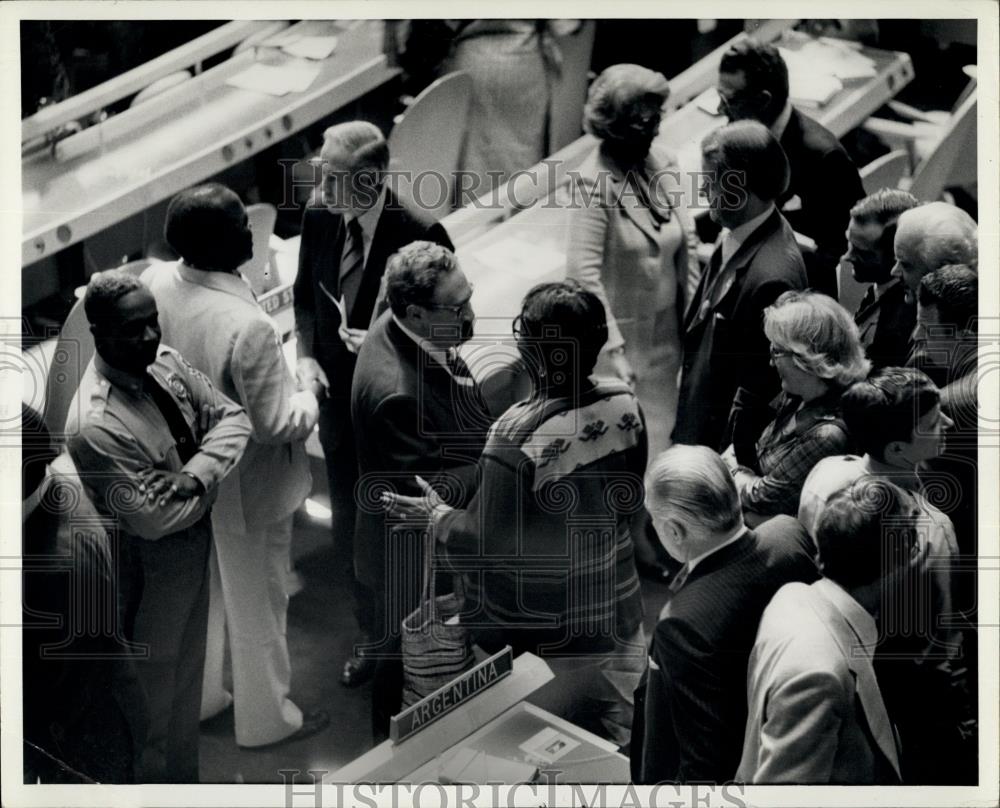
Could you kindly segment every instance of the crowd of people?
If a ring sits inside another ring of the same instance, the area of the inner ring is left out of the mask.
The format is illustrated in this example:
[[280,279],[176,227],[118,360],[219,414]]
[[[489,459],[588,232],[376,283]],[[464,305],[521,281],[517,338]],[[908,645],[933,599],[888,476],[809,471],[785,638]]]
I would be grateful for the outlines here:
[[[977,225],[958,207],[887,188],[865,196],[857,171],[834,136],[788,103],[788,72],[776,48],[747,39],[723,55],[717,83],[728,122],[701,142],[704,194],[719,237],[705,247],[670,184],[671,158],[655,142],[669,85],[662,75],[634,65],[610,66],[591,84],[583,124],[600,142],[576,180],[587,204],[572,210],[565,279],[537,285],[525,296],[512,333],[524,398],[468,362],[461,349],[474,335],[473,291],[443,226],[397,200],[382,180],[390,158],[381,130],[361,120],[331,126],[322,147],[323,180],[304,215],[294,305],[298,360],[289,370],[278,334],[238,271],[253,252],[246,210],[238,196],[218,183],[183,190],[169,205],[165,236],[179,259],[153,266],[140,278],[115,269],[92,276],[83,302],[97,352],[83,376],[57,453],[38,418],[25,413],[24,536],[33,558],[70,545],[77,575],[99,578],[105,630],[68,643],[99,654],[46,655],[53,630],[25,630],[25,761],[30,781],[198,782],[199,721],[233,706],[236,743],[258,749],[315,734],[338,716],[291,701],[287,626],[293,514],[312,490],[304,439],[318,428],[330,489],[333,539],[348,569],[358,636],[339,676],[348,689],[374,678],[372,731],[378,742],[405,700],[401,624],[421,604],[425,555],[432,552],[434,588],[460,596],[462,622],[483,652],[505,647],[542,656],[556,675],[531,701],[611,740],[629,753],[637,783],[962,784],[977,774],[975,587],[958,562],[976,556]],[[77,602],[58,597],[64,579],[42,569],[26,573],[25,614],[58,611],[75,627]],[[651,637],[644,634],[641,575],[653,568],[671,590]],[[868,290],[855,312],[838,304],[836,267],[842,262]],[[227,645],[233,671],[230,694],[222,674]],[[803,255],[796,231],[816,245]]]

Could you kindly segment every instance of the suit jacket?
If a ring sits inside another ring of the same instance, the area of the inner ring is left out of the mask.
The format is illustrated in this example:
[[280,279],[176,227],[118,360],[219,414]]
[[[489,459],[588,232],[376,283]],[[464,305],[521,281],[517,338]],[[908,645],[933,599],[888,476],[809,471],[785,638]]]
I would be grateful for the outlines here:
[[[718,275],[719,283],[709,283],[709,271],[703,273],[699,286],[688,308],[682,332],[684,354],[676,425],[673,434],[673,442],[706,445],[720,450],[732,441],[742,464],[752,467],[756,462],[755,442],[772,415],[767,404],[777,395],[780,384],[776,373],[770,365],[769,342],[763,332],[763,310],[789,289],[803,289],[807,285],[804,265],[792,228],[776,209],[745,241]],[[733,279],[730,287],[725,291],[727,273]],[[713,298],[713,290],[725,292],[717,299]]]
[[782,585],[794,581],[812,582],[817,576],[810,539],[800,524],[791,517],[782,515],[767,521],[697,564],[683,585],[668,600],[655,630],[647,688],[641,783],[674,782],[728,782],[734,778],[741,758],[747,713],[745,691],[747,664],[762,612],[774,594]]
[[866,195],[857,169],[835,136],[821,124],[794,109],[780,140],[791,167],[790,185],[785,194],[779,201],[780,208],[794,195],[801,200],[801,209],[785,213],[794,230],[814,240],[817,246],[816,254],[806,257],[811,286],[836,297],[836,268],[840,257],[846,250],[846,234],[851,206]]
[[357,356],[346,349],[337,332],[341,324],[339,311],[320,285],[338,300],[344,289],[353,293],[345,299],[349,327],[365,329],[369,327],[376,304],[383,274],[389,257],[402,247],[416,240],[429,240],[453,248],[443,227],[422,213],[406,207],[387,189],[384,209],[378,220],[364,267],[362,277],[346,284],[341,271],[341,262],[347,230],[344,217],[321,206],[308,207],[304,213],[298,271],[294,287],[294,306],[299,356],[314,356],[330,378],[330,396],[346,405],[350,402],[351,380]]
[[413,476],[418,474],[432,484],[437,480],[447,489],[448,504],[462,508],[471,498],[477,483],[476,465],[492,420],[474,383],[462,384],[409,338],[386,310],[373,325],[360,350],[352,389],[351,410],[361,475],[356,494],[358,506],[355,534],[355,569],[358,579],[380,594],[386,586],[385,567],[387,555],[386,518],[376,495],[387,488],[409,495],[422,494]]
[[841,587],[826,578],[812,584],[790,583],[781,588],[764,611],[750,660],[747,687],[749,717],[737,780],[759,784],[898,784],[899,763],[894,735],[873,670],[870,656],[877,634],[873,619]]
[[900,280],[895,280],[875,302],[857,310],[855,320],[859,327],[862,341],[874,369],[905,365],[910,353],[911,336],[916,324],[916,306],[905,302],[904,296],[905,288]]
[[315,422],[317,408],[311,393],[296,393],[296,386],[286,362],[274,324],[258,305],[249,286],[238,276],[197,270],[179,262],[155,265],[141,276],[156,298],[163,339],[205,374],[216,388],[245,408],[254,431],[239,464],[221,483],[212,518],[232,532],[245,532],[248,526],[278,522],[292,514],[310,492],[312,480],[304,441],[289,442],[293,416],[306,414]]

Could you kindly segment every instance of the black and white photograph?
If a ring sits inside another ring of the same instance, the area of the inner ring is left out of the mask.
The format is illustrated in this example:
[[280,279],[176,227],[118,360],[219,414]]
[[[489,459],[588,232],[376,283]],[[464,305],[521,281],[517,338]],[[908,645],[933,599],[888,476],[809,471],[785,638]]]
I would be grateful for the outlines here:
[[[3,294],[1,590],[3,805],[452,806],[974,806],[1000,801],[998,724],[1000,308],[998,292],[1000,7],[995,3],[639,3],[137,2],[13,0],[0,6],[3,42],[0,243],[22,274]],[[787,18],[820,7],[834,18]]]

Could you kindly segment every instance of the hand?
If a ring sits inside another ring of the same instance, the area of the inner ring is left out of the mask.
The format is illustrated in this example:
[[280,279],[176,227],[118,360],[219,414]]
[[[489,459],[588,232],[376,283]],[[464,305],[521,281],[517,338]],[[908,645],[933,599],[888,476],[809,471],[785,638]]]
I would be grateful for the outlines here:
[[139,472],[139,490],[146,495],[147,500],[159,499],[159,505],[163,508],[171,498],[182,499],[189,499],[199,495],[201,484],[191,476],[178,472],[174,472],[152,469],[147,469]]
[[298,389],[302,390],[311,389],[317,381],[324,389],[329,390],[329,381],[324,371],[317,361],[312,357],[299,357],[296,366],[296,377]]
[[731,473],[735,473],[740,466],[735,454],[735,449],[731,443],[722,454],[721,456],[727,467]]
[[224,412],[224,407],[206,404],[201,407],[199,426],[203,435],[215,427],[222,419]]
[[637,377],[625,354],[623,349],[613,349],[610,353],[610,358],[615,375],[634,389]]
[[349,351],[356,354],[365,338],[368,330],[347,327],[342,324],[338,330],[339,336]]
[[453,509],[445,503],[433,487],[418,475],[415,479],[423,492],[423,496],[410,496],[385,492],[381,497],[384,508],[388,514],[403,518],[409,521],[423,522],[429,524],[436,521]]

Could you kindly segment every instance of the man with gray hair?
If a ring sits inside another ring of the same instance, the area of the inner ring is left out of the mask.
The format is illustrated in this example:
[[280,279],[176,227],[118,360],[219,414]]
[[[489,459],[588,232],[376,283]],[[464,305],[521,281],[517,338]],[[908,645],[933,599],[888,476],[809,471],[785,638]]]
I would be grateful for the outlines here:
[[402,690],[402,665],[398,662],[400,622],[418,604],[420,588],[421,547],[392,533],[377,495],[388,490],[416,496],[423,494],[415,475],[450,492],[446,504],[463,508],[476,489],[476,465],[492,420],[464,361],[457,354],[457,348],[473,336],[472,288],[452,252],[439,244],[419,240],[401,249],[388,261],[386,287],[390,308],[376,320],[360,349],[352,389],[351,414],[357,442],[360,475],[354,554],[356,586],[368,599],[359,605],[367,611],[371,630],[367,659],[379,658],[374,691],[373,713],[375,738],[384,737],[390,715],[398,712]]
[[739,495],[729,471],[718,454],[704,446],[675,445],[656,458],[646,476],[646,504],[665,549],[683,565],[671,584],[671,594],[656,624],[646,694],[644,739],[641,751],[640,782],[728,782],[734,778],[740,761],[747,715],[746,696],[747,664],[761,614],[775,592],[789,581],[811,582],[817,577],[812,548],[804,528],[789,516],[777,516],[752,530],[744,526]]
[[[354,565],[351,540],[356,514],[354,490],[358,475],[355,442],[350,417],[351,386],[357,353],[372,319],[387,259],[398,249],[414,240],[427,240],[452,247],[446,231],[426,213],[404,207],[385,181],[390,156],[384,136],[372,122],[350,121],[326,129],[321,155],[323,182],[304,213],[298,271],[293,291],[298,355],[297,374],[300,386],[307,390],[316,379],[326,387],[330,397],[320,404],[319,431],[327,468],[334,542],[345,569]],[[347,686],[357,686],[372,676],[374,663],[356,655],[347,661],[340,681]],[[355,615],[362,634],[359,645],[368,642],[373,631],[366,594],[354,591]]]
[[899,217],[894,243],[896,263],[891,275],[901,279],[906,288],[906,302],[916,306],[921,278],[934,270],[950,264],[964,264],[976,270],[978,262],[978,228],[974,219],[962,209],[943,202],[932,202],[905,212]]

